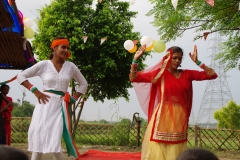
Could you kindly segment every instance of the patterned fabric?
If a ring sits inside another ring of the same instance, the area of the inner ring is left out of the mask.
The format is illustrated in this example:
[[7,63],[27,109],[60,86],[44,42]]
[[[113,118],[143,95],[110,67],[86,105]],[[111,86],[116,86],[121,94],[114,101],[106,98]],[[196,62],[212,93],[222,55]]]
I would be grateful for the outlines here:
[[[209,80],[217,78],[217,74],[211,69],[208,71],[182,70],[179,70],[179,76],[175,77],[173,74],[168,71],[168,67],[171,63],[172,57],[172,50],[170,49],[160,62],[154,66],[146,70],[137,72],[136,78],[132,80],[139,102],[145,113],[147,113],[149,122],[142,147],[142,159],[152,159],[171,160],[175,160],[176,156],[185,148],[181,146],[186,145],[187,137],[188,122],[192,107],[192,81],[196,81]],[[148,157],[150,153],[152,156]]]
[[[216,74],[212,75],[208,75],[208,73],[204,71],[182,70],[179,78],[177,78],[171,74],[167,69],[163,76],[157,79],[157,81],[154,77],[155,86],[157,91],[153,91],[156,93],[156,99],[159,99],[159,103],[156,107],[157,111],[152,117],[149,117],[154,119],[153,127],[153,131],[151,139],[152,141],[168,143],[179,143],[183,142],[187,140],[187,136],[186,132],[188,127],[188,122],[190,114],[192,107],[192,81],[195,80],[195,81],[208,80],[216,78],[217,76]],[[144,80],[144,82],[148,81],[150,82],[154,81],[150,79],[144,73],[138,72],[138,76],[132,82],[140,82]],[[156,77],[158,77],[159,70],[155,71]]]
[[[154,66],[142,71],[137,72],[137,77],[132,80],[140,105],[148,116],[148,121],[154,119],[152,130],[152,134],[150,140],[153,141],[167,143],[181,143],[187,141],[187,134],[185,134],[188,127],[188,122],[192,107],[192,81],[210,80],[217,78],[217,74],[211,69],[207,71],[183,70],[179,70],[179,75],[180,76],[176,77],[168,71],[168,67],[171,63],[173,52],[171,48],[162,59],[161,61]],[[153,113],[154,109],[156,111],[154,115]]]
[[[180,153],[187,149],[187,143],[185,142],[176,144],[160,143],[152,141],[149,141],[151,134],[152,127],[154,119],[151,119],[145,133],[142,144],[141,160],[176,160],[176,159]],[[155,112],[154,115],[156,112],[155,110]]]

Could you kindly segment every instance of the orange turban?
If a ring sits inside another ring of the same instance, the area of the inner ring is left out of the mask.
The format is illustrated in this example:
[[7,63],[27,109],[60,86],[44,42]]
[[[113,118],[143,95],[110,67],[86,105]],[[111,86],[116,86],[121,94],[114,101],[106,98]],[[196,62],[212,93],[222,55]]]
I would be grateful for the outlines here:
[[[69,46],[69,41],[66,39],[55,39],[57,40],[53,40],[50,48],[52,49],[59,45],[64,45]],[[70,52],[68,52],[67,57],[68,59],[70,56]]]

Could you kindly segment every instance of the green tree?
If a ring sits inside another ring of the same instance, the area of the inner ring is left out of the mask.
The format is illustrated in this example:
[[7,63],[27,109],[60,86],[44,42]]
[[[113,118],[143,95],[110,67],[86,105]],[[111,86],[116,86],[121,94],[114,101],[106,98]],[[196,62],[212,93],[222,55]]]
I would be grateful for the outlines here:
[[18,103],[14,102],[14,108],[12,112],[12,116],[15,117],[31,117],[34,109],[34,105],[30,104],[31,103],[27,101],[23,101],[22,105],[20,107]]
[[233,101],[229,101],[229,103],[225,106],[219,110],[215,111],[214,116],[214,118],[218,121],[218,125],[216,125],[220,128],[231,129],[240,129],[240,118],[239,120],[240,114],[240,105],[237,104]]
[[127,118],[122,118],[119,124],[124,125],[130,125],[131,124],[131,120]]
[[211,7],[209,4],[202,0],[186,1],[179,1],[176,12],[170,0],[149,0],[155,6],[146,14],[149,16],[153,15],[154,17],[153,25],[158,28],[158,34],[166,41],[174,40],[178,37],[181,37],[186,30],[194,29],[198,33],[195,38],[196,39],[203,38],[203,31],[209,31],[210,33],[219,32],[223,36],[227,36],[227,40],[222,45],[223,52],[218,54],[217,58],[221,59],[222,63],[227,63],[227,69],[229,69],[237,67],[240,56],[239,52],[240,50],[240,28],[239,26],[240,22],[239,1],[235,0],[221,0],[215,1],[214,7]]
[[86,121],[82,120],[79,120],[79,122],[84,123]]
[[98,122],[101,124],[108,124],[110,122],[106,121],[108,120],[102,119]]
[[[136,117],[138,118],[136,119],[141,121],[141,126],[147,126],[148,122],[147,119],[145,119],[141,117]],[[135,126],[136,125],[136,121],[135,120],[132,122],[132,126]]]
[[[133,32],[133,25],[130,19],[135,17],[137,13],[135,12],[129,11],[129,2],[120,2],[116,0],[111,1],[102,1],[102,3],[97,3],[95,10],[92,4],[92,0],[77,0],[73,1],[65,0],[53,0],[49,5],[45,5],[39,12],[40,16],[37,20],[38,31],[33,42],[33,49],[39,60],[47,59],[50,52],[49,46],[53,38],[57,36],[65,36],[69,38],[71,46],[71,57],[69,60],[75,63],[79,67],[89,83],[88,91],[88,95],[91,95],[95,101],[99,100],[103,102],[105,98],[112,99],[122,97],[128,100],[129,98],[128,88],[132,87],[128,77],[131,62],[133,58],[133,54],[129,54],[123,47],[124,42],[128,39],[139,39],[139,32]],[[146,55],[144,55],[144,58],[140,60],[139,65],[140,70],[144,67],[143,61]],[[100,46],[100,39],[104,37],[108,39]],[[88,36],[87,43],[83,42],[82,36]]]
[[[95,8],[93,5],[93,0],[76,0],[72,1],[66,0],[53,0],[49,5],[45,5],[39,12],[39,17],[36,22],[38,26],[38,31],[33,42],[33,49],[39,60],[47,59],[50,52],[49,46],[53,38],[59,36],[64,36],[69,39],[71,47],[71,56],[69,60],[76,64],[86,78],[89,84],[88,90],[88,94],[84,97],[83,102],[88,96],[92,96],[95,101],[100,101],[104,102],[105,99],[115,99],[122,97],[129,101],[128,88],[132,87],[128,77],[131,62],[133,58],[133,54],[129,54],[123,47],[124,42],[128,39],[134,40],[139,38],[139,32],[133,32],[133,25],[130,19],[135,17],[137,13],[135,12],[129,11],[129,3],[116,0],[102,1],[102,3],[97,3]],[[73,108],[73,114],[79,104],[80,106],[80,110],[77,117],[73,117],[75,124],[73,130],[76,129],[83,107],[82,99],[81,98]],[[143,58],[139,62],[139,69],[143,69],[145,66],[143,62],[148,54],[145,54]],[[76,84],[73,80],[70,86],[73,88],[72,94],[74,93]],[[108,39],[100,46],[100,39],[104,37]],[[87,42],[84,43],[82,36],[88,36]]]
[[148,122],[148,120],[141,117],[139,117],[139,120],[141,120],[141,126],[147,126]]

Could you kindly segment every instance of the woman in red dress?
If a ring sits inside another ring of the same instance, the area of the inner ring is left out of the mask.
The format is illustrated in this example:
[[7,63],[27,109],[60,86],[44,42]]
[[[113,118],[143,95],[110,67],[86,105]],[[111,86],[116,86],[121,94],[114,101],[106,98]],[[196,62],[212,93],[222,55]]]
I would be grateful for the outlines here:
[[[4,122],[5,129],[6,135],[6,144],[10,146],[11,144],[11,123],[12,115],[13,105],[11,105],[3,111],[2,114]],[[8,100],[8,101],[12,103],[12,98],[6,95],[10,92],[9,91],[10,87],[8,85],[4,84],[0,87],[1,92]],[[1,106],[3,107],[7,106],[8,102],[4,101],[2,101]]]
[[214,70],[206,66],[205,64],[198,60],[197,53],[197,48],[195,45],[193,53],[189,53],[190,57],[203,71],[192,70],[184,69],[184,70],[177,68],[182,64],[183,52],[180,47],[174,46],[168,49],[166,54],[158,64],[148,69],[141,71],[137,71],[138,66],[137,62],[144,52],[146,47],[142,46],[135,54],[132,63],[129,77],[131,82],[134,82],[133,85],[139,100],[141,107],[148,117],[149,123],[142,144],[142,153],[141,160],[175,160],[179,154],[187,148],[187,136],[188,124],[192,106],[192,98],[193,94],[192,89],[192,81],[196,81],[209,80],[217,78],[217,75]]

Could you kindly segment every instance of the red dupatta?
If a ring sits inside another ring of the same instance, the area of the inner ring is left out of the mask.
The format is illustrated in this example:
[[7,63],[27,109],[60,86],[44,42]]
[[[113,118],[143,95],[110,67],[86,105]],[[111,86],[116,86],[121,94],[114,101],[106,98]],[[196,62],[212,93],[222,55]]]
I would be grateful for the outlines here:
[[[153,83],[149,83],[148,82],[144,83],[133,83],[133,86],[137,95],[138,100],[143,111],[148,117],[148,120],[149,122],[151,118],[154,110],[159,102],[160,104],[160,99],[158,95],[160,95],[160,93],[157,87],[158,86]],[[138,72],[138,74],[144,74],[144,76],[148,77],[153,80],[156,78],[156,73],[161,73],[158,78],[161,78],[169,64],[172,57],[171,50],[169,50],[159,63],[145,70]]]

